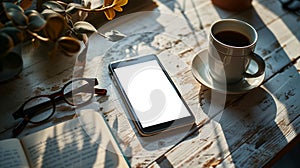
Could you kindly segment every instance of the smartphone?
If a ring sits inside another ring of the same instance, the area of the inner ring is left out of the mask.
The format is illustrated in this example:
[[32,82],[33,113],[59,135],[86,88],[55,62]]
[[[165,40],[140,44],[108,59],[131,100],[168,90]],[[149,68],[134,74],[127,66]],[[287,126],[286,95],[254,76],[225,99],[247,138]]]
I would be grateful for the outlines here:
[[164,131],[186,126],[194,125],[195,119],[193,114],[180,94],[180,93],[156,55],[147,55],[109,63],[109,73],[124,102],[129,113],[139,133],[143,136],[150,136]]

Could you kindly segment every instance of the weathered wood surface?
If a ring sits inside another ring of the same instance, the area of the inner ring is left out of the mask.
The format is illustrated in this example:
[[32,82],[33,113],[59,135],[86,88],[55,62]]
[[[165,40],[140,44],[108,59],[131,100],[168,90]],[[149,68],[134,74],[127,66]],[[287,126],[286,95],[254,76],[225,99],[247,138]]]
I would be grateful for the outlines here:
[[[286,145],[299,134],[299,105],[300,105],[298,92],[299,88],[299,61],[295,62],[299,57],[299,25],[298,18],[283,11],[277,1],[264,1],[260,2],[254,2],[254,9],[237,14],[230,15],[230,17],[244,20],[252,24],[259,31],[259,41],[256,50],[256,52],[263,56],[267,64],[266,79],[262,87],[239,97],[235,97],[228,96],[225,108],[220,110],[219,114],[214,117],[206,116],[207,123],[199,125],[199,130],[185,141],[175,147],[162,156],[151,166],[167,166],[174,165],[177,167],[193,167],[197,166],[204,167],[213,167],[217,166],[224,167],[259,167],[263,165],[273,157]],[[209,112],[209,107],[214,106],[209,102],[213,99],[207,93],[200,91],[201,101],[200,106],[200,111],[205,113]],[[210,9],[210,18],[212,13]]]
[[[0,90],[1,100],[0,113],[1,120],[0,127],[0,139],[11,137],[11,130],[16,123],[10,115],[23,102],[34,95],[45,94],[58,90],[64,83],[73,77],[97,77],[100,82],[100,86],[108,89],[109,95],[105,97],[97,97],[96,101],[100,104],[100,112],[104,113],[122,149],[133,167],[160,166],[191,167],[259,167],[265,164],[300,133],[300,101],[299,52],[300,25],[299,18],[283,10],[278,0],[253,1],[253,8],[242,12],[227,12],[213,6],[209,0],[194,0],[190,1],[180,0],[161,0],[157,2],[158,7],[148,12],[141,12],[127,15],[106,24],[99,28],[99,31],[104,33],[112,29],[117,29],[129,37],[118,43],[112,43],[96,35],[90,36],[87,53],[74,58],[62,57],[58,59],[48,57],[37,52],[26,52],[24,69],[18,78],[10,82],[2,84]],[[148,138],[139,137],[124,107],[122,102],[107,73],[107,66],[110,61],[150,53],[157,54],[195,115],[197,126],[189,136],[186,132],[176,133],[171,133]],[[242,95],[223,95],[215,92],[197,82],[190,71],[192,59],[197,52],[207,46],[206,39],[210,25],[221,18],[237,18],[245,21],[253,25],[259,33],[259,39],[255,52],[261,55],[266,62],[267,67],[265,80],[262,86]],[[29,125],[20,136],[25,135],[74,117],[76,109],[64,104],[59,104],[53,119],[44,125],[36,126]],[[79,58],[85,62],[78,61]]]

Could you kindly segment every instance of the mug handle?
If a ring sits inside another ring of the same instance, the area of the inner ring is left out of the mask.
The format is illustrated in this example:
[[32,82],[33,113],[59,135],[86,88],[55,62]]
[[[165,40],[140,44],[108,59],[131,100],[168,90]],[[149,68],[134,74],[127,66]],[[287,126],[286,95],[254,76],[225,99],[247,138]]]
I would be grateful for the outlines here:
[[258,67],[258,69],[256,73],[252,74],[245,72],[244,75],[246,78],[252,78],[257,77],[263,74],[265,70],[265,63],[263,59],[258,54],[254,53],[253,53],[249,55],[250,59],[256,62],[256,63]]

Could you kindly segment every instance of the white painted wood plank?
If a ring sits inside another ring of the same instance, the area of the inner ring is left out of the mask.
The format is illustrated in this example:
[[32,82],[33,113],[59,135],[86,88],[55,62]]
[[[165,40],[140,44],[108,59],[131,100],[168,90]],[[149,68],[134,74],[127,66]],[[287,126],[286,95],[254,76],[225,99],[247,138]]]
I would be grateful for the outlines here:
[[[267,77],[270,77],[293,59],[297,57],[299,52],[299,26],[292,26],[299,24],[296,17],[287,14],[280,8],[277,0],[259,1],[253,1],[255,12],[248,10],[237,16],[236,13],[226,12],[214,7],[210,1],[182,1],[175,3],[169,1],[166,5],[162,4],[155,11],[159,11],[159,15],[146,14],[136,17],[132,14],[132,18],[112,22],[99,28],[99,31],[104,32],[108,31],[113,27],[122,32],[127,34],[131,34],[142,31],[148,31],[164,33],[177,37],[182,41],[165,38],[155,40],[152,42],[160,42],[162,47],[167,47],[170,41],[177,45],[173,49],[174,54],[168,58],[166,51],[160,57],[178,88],[197,117],[197,123],[201,128],[199,134],[194,135],[167,154],[166,160],[171,163],[180,166],[193,165],[191,166],[218,164],[222,158],[226,158],[225,162],[230,161],[229,153],[240,146],[239,140],[242,143],[252,136],[255,130],[242,129],[240,135],[229,142],[233,147],[228,147],[227,137],[233,135],[230,131],[224,135],[223,128],[214,121],[209,122],[204,125],[205,121],[210,118],[202,111],[211,108],[211,102],[207,99],[202,99],[211,96],[211,91],[197,83],[190,71],[190,62],[193,56],[193,52],[198,51],[206,45],[203,39],[207,34],[200,29],[202,23],[206,33],[211,23],[221,18],[232,17],[247,20],[258,29],[261,37],[256,51],[263,56],[267,61]],[[90,77],[97,76],[100,80],[100,85],[108,88],[109,92],[109,96],[103,98],[99,97],[97,100],[100,104],[100,112],[105,113],[110,125],[113,129],[122,148],[125,152],[127,156],[131,158],[131,163],[133,167],[145,166],[155,160],[173,146],[175,141],[178,140],[178,135],[174,134],[159,140],[144,140],[137,136],[137,133],[124,108],[118,94],[107,77],[102,78],[107,71],[102,71],[101,65],[107,70],[107,64],[110,58],[103,58],[104,51],[113,45],[113,43],[106,43],[98,36],[90,37],[91,45],[88,52],[86,64],[83,65],[84,69],[83,76]],[[22,102],[31,95],[33,91],[37,90],[35,94],[44,93],[48,93],[56,89],[66,80],[72,76],[73,68],[67,70],[61,69],[51,64],[53,70],[46,71],[47,76],[39,76],[38,72],[41,66],[47,65],[47,60],[38,61],[34,63],[33,67],[30,67],[30,61],[25,62],[29,67],[25,71],[29,76],[27,80],[17,83],[15,88],[10,87],[10,89],[16,89],[9,99],[15,98],[17,102]],[[185,24],[190,24],[190,26],[178,26],[178,20],[172,20],[162,14],[166,11],[181,18],[183,18]],[[233,126],[237,126],[246,127],[242,124],[252,124],[242,120],[241,122],[227,123],[226,128]],[[184,40],[190,42],[188,45],[195,49],[191,52],[185,51],[185,47]],[[227,101],[229,105],[241,96],[230,96]],[[239,119],[245,119],[244,114],[240,115],[228,108],[227,111],[236,114]],[[245,106],[239,106],[232,109],[238,111]],[[24,86],[33,89],[28,90],[21,92]],[[25,95],[22,98],[16,98],[20,92]],[[7,96],[12,92],[8,90],[3,90]],[[251,95],[247,99],[256,99],[256,95]],[[15,107],[6,108],[8,114]],[[121,55],[110,60],[114,60],[125,57]],[[172,4],[174,4],[174,9],[167,6]],[[292,134],[288,134],[290,139],[294,138]],[[282,16],[284,22],[277,19]],[[46,126],[36,128],[39,130]],[[195,34],[190,32],[195,29]],[[73,109],[67,114],[72,114]],[[261,117],[259,121],[265,121]],[[181,13],[184,8],[184,15]],[[253,20],[248,19],[253,16]],[[269,25],[265,29],[264,25]],[[240,151],[245,151],[242,147]],[[284,50],[279,48],[283,46]],[[153,21],[149,21],[152,17]],[[31,128],[32,132],[35,128]],[[235,154],[236,159],[238,154]]]
[[[275,20],[275,24],[270,23],[270,27],[271,31],[270,32],[269,27],[264,29],[259,32],[266,36],[264,37],[271,37],[270,41],[264,39],[265,43],[264,46],[262,45],[258,48],[258,52],[262,52],[264,48],[272,48],[273,53],[268,53],[264,55],[267,55],[268,59],[272,59],[271,61],[267,59],[267,64],[270,65],[275,65],[276,63],[276,70],[274,70],[269,67],[272,72],[270,72],[266,73],[270,76],[280,69],[282,68],[279,68],[285,65],[283,64],[288,64],[291,60],[292,59],[297,57],[299,52],[298,51],[296,46],[299,46],[298,36],[296,32],[298,31],[293,31],[299,27],[297,26],[293,27],[289,27],[285,26],[285,24],[280,21],[276,22]],[[268,32],[269,35],[274,31],[275,32],[278,39],[282,46],[291,48],[295,48],[292,50],[284,50],[280,49],[280,45],[272,45],[270,44],[275,43],[278,41],[273,37],[272,39],[272,36],[267,36],[263,31]],[[287,15],[285,19],[288,23],[298,24],[300,22],[297,22],[295,17],[290,15]],[[190,144],[188,145],[180,149],[176,149],[176,150],[181,151],[185,150]],[[280,27],[287,28],[287,31],[281,31],[281,30],[277,28]],[[214,163],[218,162],[218,158],[213,160],[207,160],[207,162],[215,161],[212,163]],[[294,21],[289,22],[287,18]],[[179,151],[180,154],[177,155],[177,157],[182,156]],[[282,61],[283,58],[286,61]],[[289,37],[290,38],[285,38],[285,37]],[[178,163],[174,165],[178,165]],[[284,52],[287,51],[287,53]],[[280,64],[280,66],[277,65]]]
[[299,101],[300,97],[299,89],[300,77],[299,73],[300,65],[300,59],[295,66],[293,65],[284,71],[278,74],[264,84],[262,88],[255,89],[250,93],[245,95],[242,99],[226,108],[222,113],[222,117],[218,120],[213,119],[208,123],[199,129],[198,133],[177,146],[166,154],[166,158],[172,165],[192,167],[197,166],[206,167],[219,165],[221,167],[243,167],[260,166],[264,164],[269,160],[294,138],[300,133],[299,115],[300,103]]

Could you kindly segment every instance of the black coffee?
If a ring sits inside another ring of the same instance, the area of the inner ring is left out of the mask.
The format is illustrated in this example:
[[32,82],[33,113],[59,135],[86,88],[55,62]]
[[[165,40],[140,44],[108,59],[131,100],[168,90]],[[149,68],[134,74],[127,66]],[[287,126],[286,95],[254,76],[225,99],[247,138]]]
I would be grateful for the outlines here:
[[244,35],[238,32],[232,31],[222,31],[218,33],[217,33],[214,35],[217,40],[227,45],[239,47],[241,47],[245,46],[250,45],[250,40]]

